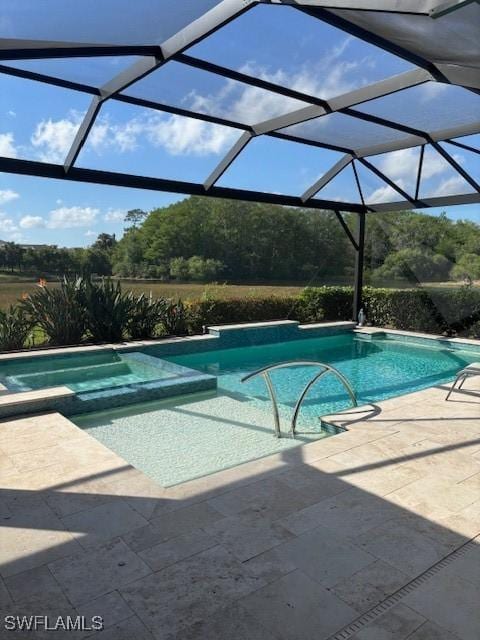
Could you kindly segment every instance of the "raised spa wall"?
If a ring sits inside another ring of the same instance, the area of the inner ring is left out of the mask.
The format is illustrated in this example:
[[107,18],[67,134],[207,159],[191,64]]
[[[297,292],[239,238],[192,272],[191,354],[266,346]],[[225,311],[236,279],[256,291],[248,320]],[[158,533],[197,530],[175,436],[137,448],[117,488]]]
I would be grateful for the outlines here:
[[37,360],[41,371],[41,358],[46,357],[52,359],[70,354],[90,353],[105,350],[119,351],[123,353],[134,352],[140,356],[155,359],[159,369],[167,368],[176,375],[170,378],[132,384],[76,394],[67,387],[59,387],[14,393],[4,390],[0,395],[0,418],[45,411],[58,411],[67,416],[148,401],[217,389],[216,377],[170,363],[161,359],[165,357],[216,350],[251,346],[334,335],[354,330],[355,326],[353,322],[342,322],[302,325],[295,321],[286,321],[216,326],[209,327],[207,334],[199,336],[92,346],[51,349],[0,355],[0,362],[27,358]]

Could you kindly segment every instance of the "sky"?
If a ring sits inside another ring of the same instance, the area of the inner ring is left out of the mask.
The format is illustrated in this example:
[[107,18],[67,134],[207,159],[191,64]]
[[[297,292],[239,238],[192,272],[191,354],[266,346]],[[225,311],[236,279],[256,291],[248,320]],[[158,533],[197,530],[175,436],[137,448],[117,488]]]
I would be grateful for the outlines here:
[[[268,7],[261,4],[194,47],[188,53],[325,99],[413,68],[408,63],[288,7]],[[202,183],[240,135],[242,131],[145,109],[111,100],[104,104],[77,162],[77,166]],[[50,243],[62,246],[85,246],[92,243],[100,232],[122,234],[124,213],[133,208],[149,210],[177,201],[180,195],[0,174],[0,239],[28,243]],[[0,74],[0,155],[62,164],[90,101],[89,95]],[[301,108],[306,104],[171,62],[126,90],[129,94],[252,124]],[[262,136],[254,139],[219,181],[219,185],[299,196],[338,160],[343,154],[310,146]],[[421,128],[440,129],[447,123],[460,125],[478,116],[478,96],[457,87],[431,83],[362,105],[358,109]],[[383,141],[393,141],[404,134],[337,114],[333,114],[290,128],[289,133],[343,146],[358,148]],[[17,66],[100,86],[136,60],[131,57],[11,62]],[[420,198],[472,192],[472,188],[435,151],[426,151]],[[408,149],[372,158],[372,162],[406,191],[414,192],[419,156],[419,149]],[[360,202],[352,171],[349,167],[323,189],[316,197],[341,201]],[[366,202],[398,201],[399,195],[362,166],[359,173]],[[479,156],[446,144],[445,148],[480,181]],[[446,213],[454,219],[465,218],[480,222],[480,205],[450,207]],[[473,146],[480,147],[480,135],[465,138]],[[442,210],[428,210],[436,215]]]

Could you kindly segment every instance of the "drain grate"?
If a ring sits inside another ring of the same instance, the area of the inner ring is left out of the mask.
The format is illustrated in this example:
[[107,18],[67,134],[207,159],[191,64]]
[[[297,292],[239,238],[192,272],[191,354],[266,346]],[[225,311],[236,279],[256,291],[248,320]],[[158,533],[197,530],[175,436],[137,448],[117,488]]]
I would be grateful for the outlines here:
[[411,581],[380,603],[360,616],[336,633],[328,638],[328,640],[347,640],[371,623],[397,604],[407,595],[439,573],[444,568],[448,566],[458,558],[477,545],[477,537],[467,542]]

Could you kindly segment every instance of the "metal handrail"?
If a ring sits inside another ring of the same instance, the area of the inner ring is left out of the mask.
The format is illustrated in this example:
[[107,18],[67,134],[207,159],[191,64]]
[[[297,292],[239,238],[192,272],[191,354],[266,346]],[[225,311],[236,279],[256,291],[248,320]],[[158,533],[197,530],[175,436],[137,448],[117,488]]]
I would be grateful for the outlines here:
[[347,391],[354,407],[359,405],[354,391],[346,377],[337,369],[328,364],[315,361],[288,361],[264,367],[249,374],[243,377],[240,381],[243,383],[259,375],[263,376],[272,402],[274,418],[275,432],[275,436],[281,438],[281,431],[277,399],[272,381],[269,374],[273,370],[298,366],[311,366],[322,367],[322,371],[315,375],[309,382],[303,390],[295,406],[291,422],[291,434],[295,438],[297,419],[303,402],[310,389],[319,379],[328,373],[333,373],[340,380]]

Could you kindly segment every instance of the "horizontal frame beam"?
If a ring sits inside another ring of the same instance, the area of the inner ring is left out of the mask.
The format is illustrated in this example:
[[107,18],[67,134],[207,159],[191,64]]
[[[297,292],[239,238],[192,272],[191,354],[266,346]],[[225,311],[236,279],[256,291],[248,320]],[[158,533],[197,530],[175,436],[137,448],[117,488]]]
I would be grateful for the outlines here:
[[[6,173],[67,181],[140,189],[163,192],[203,196],[207,195],[202,184],[147,177],[73,167],[69,173],[65,174],[63,166],[27,160],[0,157],[0,173]],[[310,200],[306,206],[299,197],[214,186],[208,194],[211,197],[280,205],[319,210],[353,212],[360,213],[365,211],[369,213],[408,210],[415,208],[426,208],[480,203],[480,193],[474,193],[430,198],[412,203],[404,201],[390,203],[370,204],[365,207],[355,203],[341,203],[337,201],[319,200]]]
[[10,61],[17,60],[51,59],[56,58],[99,57],[124,56],[153,56],[161,54],[161,49],[159,45],[98,45],[63,43],[58,44],[39,41],[36,45],[32,42],[30,47],[21,40],[17,40],[17,47],[5,46],[4,41],[0,40],[0,60]]
[[87,183],[148,190],[189,195],[208,196],[219,198],[247,201],[321,210],[340,210],[350,212],[364,212],[365,208],[355,203],[341,203],[325,200],[310,201],[306,208],[300,197],[223,187],[212,186],[207,195],[203,184],[134,175],[73,167],[66,174],[62,165],[58,165],[27,160],[0,157],[0,172],[37,177]]

